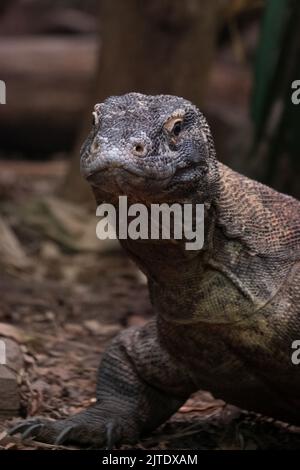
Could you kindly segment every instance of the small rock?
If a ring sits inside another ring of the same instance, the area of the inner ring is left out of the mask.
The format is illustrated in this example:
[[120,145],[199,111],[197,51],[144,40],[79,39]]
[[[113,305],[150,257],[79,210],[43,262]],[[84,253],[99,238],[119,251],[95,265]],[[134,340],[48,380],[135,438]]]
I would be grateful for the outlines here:
[[120,326],[119,326],[115,324],[107,324],[101,323],[96,320],[87,320],[83,323],[85,327],[90,333],[91,333],[95,335],[108,336],[112,336],[116,334],[120,331]]
[[0,416],[11,416],[18,415],[20,405],[20,401],[18,381],[19,374],[20,374],[23,367],[23,359],[20,347],[14,340],[1,336],[0,339]]

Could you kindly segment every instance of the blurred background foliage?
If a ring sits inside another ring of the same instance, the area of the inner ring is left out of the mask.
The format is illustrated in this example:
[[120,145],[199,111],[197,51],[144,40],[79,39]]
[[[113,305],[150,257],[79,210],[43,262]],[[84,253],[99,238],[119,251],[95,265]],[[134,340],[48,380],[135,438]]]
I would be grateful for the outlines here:
[[300,3],[295,0],[96,0],[8,0],[2,0],[0,11],[0,61],[1,79],[7,82],[7,105],[0,108],[0,159],[39,160],[59,160],[64,162],[64,175],[58,177],[58,192],[62,197],[75,201],[87,201],[91,197],[78,172],[80,146],[89,129],[93,104],[112,94],[118,94],[133,90],[148,93],[168,93],[182,95],[196,103],[207,115],[215,136],[218,155],[223,162],[278,189],[299,197],[299,142],[297,137],[299,108],[291,103],[291,82],[300,77],[299,28]]
[[300,2],[295,0],[274,0],[267,3],[262,25],[255,66],[254,85],[251,110],[254,125],[253,144],[250,154],[250,163],[253,173],[263,181],[285,192],[300,196],[299,178],[300,174],[300,142],[299,138],[300,124],[300,114],[299,107],[291,102],[291,84],[300,77]]

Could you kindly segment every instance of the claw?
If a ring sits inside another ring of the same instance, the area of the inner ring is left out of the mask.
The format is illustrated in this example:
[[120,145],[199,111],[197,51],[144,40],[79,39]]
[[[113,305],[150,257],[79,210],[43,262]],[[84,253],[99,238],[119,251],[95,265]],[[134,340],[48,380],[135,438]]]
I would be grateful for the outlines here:
[[28,429],[23,432],[22,436],[22,440],[24,440],[28,438],[29,437],[36,437],[33,431],[36,430],[41,429],[39,428],[43,427],[43,424],[40,423],[36,424],[30,425]]
[[36,424],[34,421],[25,421],[27,422],[23,422],[16,425],[11,429],[8,432],[9,435],[14,435],[19,433],[23,433],[24,430],[25,432],[29,425],[31,427]]
[[110,450],[113,448],[116,441],[116,440],[113,435],[113,431],[115,426],[113,421],[110,421],[106,426],[106,439],[107,443],[106,450]]
[[59,434],[55,440],[55,445],[60,445],[64,443],[67,439],[70,433],[74,428],[74,425],[69,425]]

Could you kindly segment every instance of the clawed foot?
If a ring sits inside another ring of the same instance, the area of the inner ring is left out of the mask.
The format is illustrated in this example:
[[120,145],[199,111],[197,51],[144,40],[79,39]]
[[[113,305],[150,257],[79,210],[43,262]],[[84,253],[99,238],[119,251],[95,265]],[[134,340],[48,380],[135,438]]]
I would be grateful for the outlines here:
[[113,417],[110,419],[100,419],[92,414],[88,414],[84,412],[64,420],[53,421],[42,419],[30,419],[19,423],[9,431],[9,435],[21,434],[23,440],[28,439],[33,439],[38,441],[56,445],[75,444],[75,445],[111,449],[121,440],[132,440],[132,436],[128,436],[128,428],[117,418]]

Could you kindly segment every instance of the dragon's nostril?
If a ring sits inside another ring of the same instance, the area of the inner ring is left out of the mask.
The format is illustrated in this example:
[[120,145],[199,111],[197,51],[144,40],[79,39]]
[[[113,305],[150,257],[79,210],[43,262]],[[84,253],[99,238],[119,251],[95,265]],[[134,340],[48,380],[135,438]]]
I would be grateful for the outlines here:
[[134,151],[138,154],[142,154],[144,153],[144,149],[145,149],[144,145],[140,144],[136,144],[134,147]]
[[92,142],[91,147],[92,152],[97,152],[99,150],[100,146],[99,142],[96,139]]

